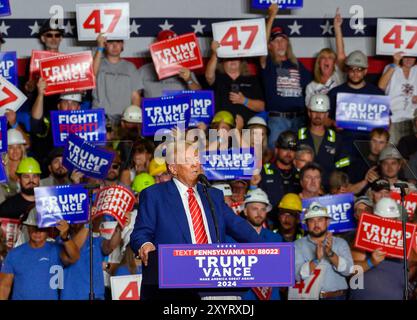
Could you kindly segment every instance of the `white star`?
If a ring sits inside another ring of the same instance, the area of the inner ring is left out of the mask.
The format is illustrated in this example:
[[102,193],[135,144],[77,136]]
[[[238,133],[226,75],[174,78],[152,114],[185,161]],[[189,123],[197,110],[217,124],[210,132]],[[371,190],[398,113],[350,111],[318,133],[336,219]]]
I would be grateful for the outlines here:
[[139,27],[140,29],[141,25],[136,25],[136,24],[135,20],[133,20],[131,25],[130,26],[130,33],[132,33],[139,34],[138,29]]
[[320,26],[323,30],[322,35],[326,35],[324,34],[329,33],[331,35],[333,35],[332,28],[333,28],[335,27],[331,25],[329,20],[327,20],[325,25],[320,25]]
[[288,25],[289,28],[291,29],[290,34],[291,35],[295,34],[295,33],[299,35],[301,35],[300,30],[303,26],[302,25],[298,25],[297,21],[295,19],[294,22],[292,25]]
[[358,33],[360,33],[364,35],[365,34],[365,30],[364,30],[367,26],[362,23],[364,22],[360,21],[358,22],[360,23],[353,25],[353,29],[355,30],[355,36]]
[[163,30],[170,30],[173,26],[174,25],[170,25],[168,22],[168,20],[165,20],[164,24],[158,26]]
[[70,21],[67,21],[67,23],[64,27],[64,29],[65,33],[69,34],[73,34],[73,31],[72,31],[74,28],[75,27],[71,25]]
[[194,29],[194,33],[199,33],[203,34],[204,33],[203,29],[207,26],[206,25],[202,25],[200,20],[199,20],[196,22],[198,23],[190,26]]
[[5,26],[5,22],[3,20],[0,26],[0,34],[3,34],[8,35],[8,34],[7,30],[11,27],[6,25]]
[[36,20],[34,24],[35,25],[29,26],[28,26],[31,30],[31,36],[35,34],[39,33],[40,26],[38,24]]

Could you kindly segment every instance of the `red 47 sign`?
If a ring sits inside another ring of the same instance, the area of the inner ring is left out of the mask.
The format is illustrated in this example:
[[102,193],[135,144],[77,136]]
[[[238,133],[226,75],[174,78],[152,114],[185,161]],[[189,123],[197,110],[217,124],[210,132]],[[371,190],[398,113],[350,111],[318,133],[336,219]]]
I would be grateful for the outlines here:
[[377,37],[376,41],[377,45],[376,52],[379,55],[393,55],[394,53],[402,51],[407,56],[417,56],[417,20],[380,19],[378,18],[377,27]]
[[217,52],[218,57],[223,58],[242,57],[259,56],[263,56],[267,55],[267,49],[265,25],[264,19],[251,19],[247,20],[243,20],[216,23],[212,24],[213,38],[221,45]]
[[111,284],[112,300],[140,300],[140,290],[142,279],[142,275],[130,275],[126,276],[119,276],[111,277],[110,280]]
[[129,8],[129,3],[102,3],[100,4],[76,4],[76,16],[77,24],[78,40],[82,41],[95,40],[99,33],[105,33],[108,40],[129,39],[130,35]]
[[320,296],[320,293],[322,285],[323,277],[323,272],[322,267],[320,264],[313,272],[309,278],[296,283],[294,287],[290,287],[288,293],[288,300],[318,300]]

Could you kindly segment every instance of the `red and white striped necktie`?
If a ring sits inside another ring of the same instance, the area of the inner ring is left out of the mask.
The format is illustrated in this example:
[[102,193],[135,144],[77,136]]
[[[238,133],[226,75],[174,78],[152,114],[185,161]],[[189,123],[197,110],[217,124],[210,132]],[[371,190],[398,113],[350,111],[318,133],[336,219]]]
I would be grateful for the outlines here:
[[203,221],[202,212],[200,207],[196,199],[194,194],[194,190],[191,188],[187,189],[188,195],[188,202],[194,231],[196,244],[206,244],[208,243],[208,239],[204,225]]

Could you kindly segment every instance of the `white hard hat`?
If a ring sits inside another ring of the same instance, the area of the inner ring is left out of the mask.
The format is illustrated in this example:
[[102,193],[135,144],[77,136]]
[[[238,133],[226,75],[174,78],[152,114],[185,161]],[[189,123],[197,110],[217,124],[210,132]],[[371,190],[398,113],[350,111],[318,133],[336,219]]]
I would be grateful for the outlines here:
[[401,216],[398,204],[397,205],[396,201],[391,198],[384,197],[377,202],[375,206],[374,214],[381,217],[386,218],[398,218]]
[[258,116],[253,116],[255,117],[250,118],[247,124],[247,126],[254,125],[260,125],[266,127],[267,127],[267,123],[266,122],[263,118]]
[[331,216],[330,214],[325,207],[322,206],[319,202],[315,201],[311,203],[304,216],[303,220],[304,224],[308,219],[312,218],[321,217],[331,218]]
[[62,100],[66,100],[75,101],[81,103],[82,99],[82,95],[79,93],[71,93],[67,94],[61,94],[59,99]]
[[37,212],[35,207],[31,209],[26,219],[23,223],[24,225],[29,226],[37,226]]
[[228,196],[232,196],[232,191],[230,185],[225,183],[221,183],[223,184],[213,184],[212,186],[217,189],[223,192],[223,196],[225,197]]
[[393,159],[402,160],[403,158],[401,154],[398,150],[398,149],[393,146],[389,145],[384,148],[379,155],[379,162],[381,162],[388,159]]
[[315,112],[326,112],[330,110],[330,102],[328,96],[324,94],[316,94],[311,97],[310,100],[308,108],[312,111]]
[[133,123],[142,123],[142,111],[140,107],[135,105],[131,105],[125,109],[123,113],[122,120]]
[[8,146],[13,145],[15,145],[26,144],[26,140],[24,139],[23,135],[19,130],[15,129],[9,129],[7,132],[7,140]]
[[345,65],[349,66],[350,67],[355,67],[368,68],[368,58],[362,51],[358,50],[351,52],[348,56],[345,61]]
[[245,197],[244,206],[245,206],[249,203],[255,203],[253,202],[263,203],[267,205],[267,212],[271,211],[272,210],[272,206],[270,203],[267,195],[262,189],[258,188],[254,190],[248,192]]

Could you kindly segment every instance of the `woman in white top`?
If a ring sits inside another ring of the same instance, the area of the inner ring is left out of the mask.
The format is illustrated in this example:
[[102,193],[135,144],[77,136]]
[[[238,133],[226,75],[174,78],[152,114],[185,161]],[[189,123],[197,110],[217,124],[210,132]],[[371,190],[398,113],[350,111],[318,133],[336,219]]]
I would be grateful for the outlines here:
[[393,62],[385,67],[383,74],[380,79],[378,85],[380,89],[385,91],[385,93],[391,97],[391,111],[390,142],[397,144],[401,137],[413,134],[413,117],[414,111],[417,107],[417,74],[416,57],[405,57],[402,52],[396,52],[393,57]]
[[342,30],[341,26],[343,21],[338,8],[334,19],[334,25],[336,44],[336,54],[331,48],[325,48],[320,51],[317,57],[314,68],[314,80],[307,85],[306,90],[306,98],[305,102],[308,106],[311,97],[316,94],[326,94],[333,88],[343,83],[344,79],[343,69],[344,67],[344,61],[346,57],[344,49],[344,44]]

